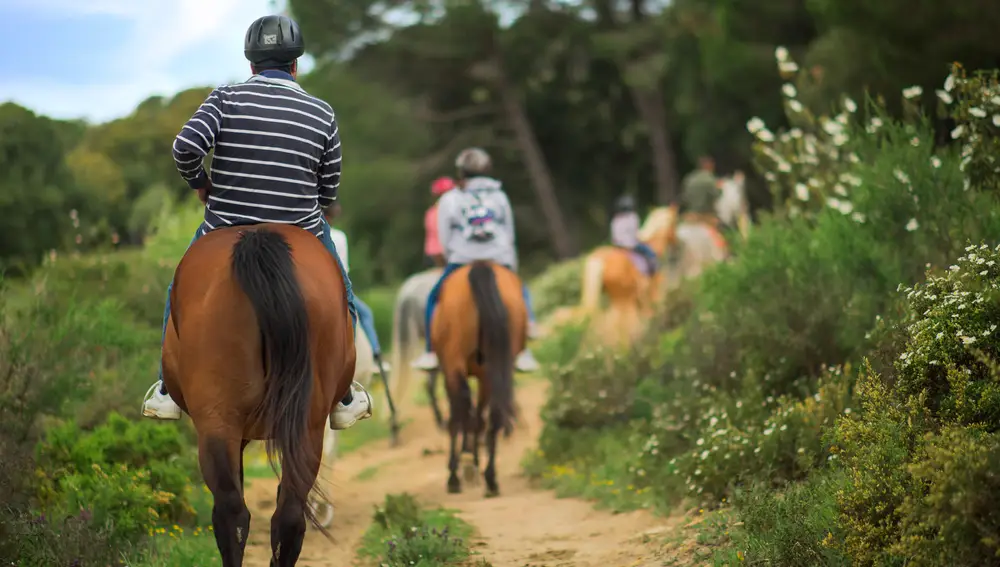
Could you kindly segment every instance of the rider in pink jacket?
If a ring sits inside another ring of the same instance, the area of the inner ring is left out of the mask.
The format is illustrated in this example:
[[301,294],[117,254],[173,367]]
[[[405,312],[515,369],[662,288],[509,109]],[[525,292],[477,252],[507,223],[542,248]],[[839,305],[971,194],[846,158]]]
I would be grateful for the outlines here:
[[[443,249],[439,239],[437,221],[438,203],[437,201],[426,211],[424,220],[425,234],[424,254],[434,266],[440,267],[444,267],[445,261],[443,254]],[[435,197],[439,197],[455,187],[455,183],[453,179],[449,177],[441,177],[432,182],[431,191]]]

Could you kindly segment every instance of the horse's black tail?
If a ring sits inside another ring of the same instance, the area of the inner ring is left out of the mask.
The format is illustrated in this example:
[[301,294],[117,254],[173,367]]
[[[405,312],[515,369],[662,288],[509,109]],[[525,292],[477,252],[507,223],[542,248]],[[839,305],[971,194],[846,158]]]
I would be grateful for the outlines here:
[[282,235],[263,229],[249,229],[242,232],[232,251],[232,274],[253,305],[261,337],[265,371],[264,394],[258,416],[266,424],[267,440],[265,444],[269,462],[277,473],[275,453],[281,453],[281,478],[304,505],[307,518],[313,523],[317,523],[310,506],[305,505],[315,480],[316,463],[306,441],[313,380],[308,314],[288,242]]
[[492,265],[476,261],[472,266],[468,277],[472,293],[479,315],[479,346],[491,391],[490,402],[490,421],[501,425],[506,436],[512,431],[515,414],[513,387],[514,364],[510,334],[510,325],[507,311],[498,288]]

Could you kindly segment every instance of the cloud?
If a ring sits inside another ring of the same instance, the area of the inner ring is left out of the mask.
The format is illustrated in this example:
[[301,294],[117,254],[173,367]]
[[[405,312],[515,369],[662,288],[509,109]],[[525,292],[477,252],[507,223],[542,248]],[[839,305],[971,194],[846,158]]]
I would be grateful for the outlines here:
[[[0,100],[12,100],[48,115],[61,118],[80,117],[101,121],[127,114],[141,101],[152,95],[170,95],[193,86],[214,85],[245,79],[250,73],[242,52],[242,41],[246,28],[253,19],[274,11],[270,0],[4,0],[0,15],[25,14],[33,21],[53,25],[36,25],[33,33],[42,33],[40,49],[45,50],[45,32],[64,35],[61,42],[55,36],[47,43],[59,46],[39,59],[31,70],[0,78]],[[110,34],[115,41],[86,42],[87,33]],[[65,40],[67,28],[81,39]],[[91,67],[80,72],[78,61]]]

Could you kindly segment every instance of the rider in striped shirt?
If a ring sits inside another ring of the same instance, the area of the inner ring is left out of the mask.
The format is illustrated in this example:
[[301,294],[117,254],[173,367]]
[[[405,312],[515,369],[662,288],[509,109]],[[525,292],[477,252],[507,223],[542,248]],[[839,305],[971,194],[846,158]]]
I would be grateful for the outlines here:
[[[348,276],[337,254],[322,210],[335,202],[341,174],[341,145],[336,118],[329,104],[309,94],[296,82],[297,60],[305,51],[299,26],[286,16],[272,15],[255,20],[246,33],[244,52],[254,74],[247,82],[216,88],[177,135],[172,149],[178,171],[206,206],[204,220],[191,243],[216,228],[263,223],[294,224],[316,235],[334,257],[343,275],[353,324],[357,321],[355,300]],[[354,383],[345,399],[335,407],[330,419],[332,429],[344,429],[371,415],[371,398],[361,385]],[[143,406],[143,416],[159,419],[179,419],[181,410],[164,389],[161,366],[159,381],[151,387]],[[205,170],[202,160],[214,149],[210,176]],[[162,330],[165,334],[170,309],[169,288]]]

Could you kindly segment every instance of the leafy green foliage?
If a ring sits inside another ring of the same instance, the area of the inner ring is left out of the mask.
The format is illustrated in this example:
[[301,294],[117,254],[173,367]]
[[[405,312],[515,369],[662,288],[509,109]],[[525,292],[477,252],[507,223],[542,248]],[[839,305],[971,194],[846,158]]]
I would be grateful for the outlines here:
[[472,535],[471,527],[449,511],[444,509],[424,510],[410,494],[387,495],[384,504],[376,507],[371,526],[363,537],[360,555],[376,560],[378,564],[392,567],[461,565],[470,555],[468,537]]

